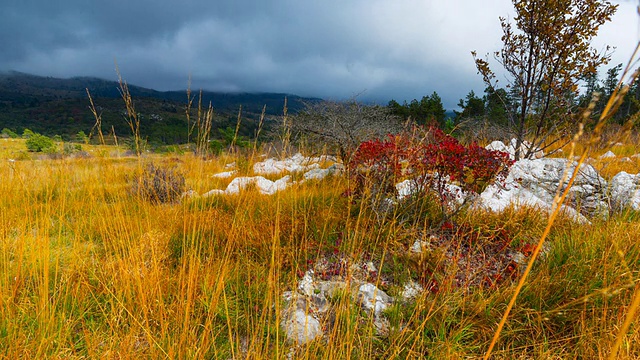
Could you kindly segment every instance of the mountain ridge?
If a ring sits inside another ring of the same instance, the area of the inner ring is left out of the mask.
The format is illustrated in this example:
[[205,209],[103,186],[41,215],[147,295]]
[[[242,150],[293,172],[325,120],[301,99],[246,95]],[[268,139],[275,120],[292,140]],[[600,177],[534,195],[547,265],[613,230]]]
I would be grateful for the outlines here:
[[[120,98],[119,85],[117,81],[108,80],[96,77],[84,76],[76,76],[68,78],[61,78],[36,75],[15,71],[0,73],[0,101],[6,100],[6,94],[16,93],[22,95],[32,95],[61,98],[61,96],[87,98],[86,89],[90,91],[94,98],[106,97],[111,98]],[[289,93],[267,92],[224,92],[212,91],[202,89],[203,103],[213,102],[215,108],[224,111],[237,111],[239,105],[243,105],[246,111],[261,112],[262,106],[267,105],[267,115],[281,115],[285,96],[288,100],[288,109],[292,112],[298,112],[305,101],[319,101],[323,99],[312,97],[304,97]],[[127,83],[129,90],[133,97],[147,97],[173,101],[187,103],[186,89],[162,91]],[[200,94],[200,90],[192,90],[192,96]],[[18,85],[21,87],[9,89],[8,85]],[[257,105],[264,99],[268,100],[266,104]],[[279,108],[274,107],[282,103]]]
[[[96,106],[102,115],[102,125],[105,132],[113,131],[123,136],[131,132],[123,118],[124,108],[118,82],[94,77],[78,76],[64,79],[11,71],[0,73],[0,129],[6,128],[18,133],[28,129],[48,135],[60,135],[64,138],[71,138],[80,131],[89,133],[96,121],[89,108],[88,89]],[[289,114],[293,114],[304,108],[305,103],[320,101],[322,99],[305,97],[282,93],[231,93],[207,91],[202,90],[202,106],[206,108],[210,102],[214,109],[215,116],[214,137],[227,127],[235,127],[238,112],[241,106],[243,119],[240,134],[247,136],[253,136],[262,109],[266,105],[266,121],[267,125],[283,115],[285,98],[287,99],[287,109]],[[137,112],[141,115],[141,133],[150,140],[162,143],[179,143],[189,140],[189,125],[186,119],[187,91],[160,91],[131,84],[127,84]],[[192,102],[192,112],[198,106],[200,91],[191,91]]]

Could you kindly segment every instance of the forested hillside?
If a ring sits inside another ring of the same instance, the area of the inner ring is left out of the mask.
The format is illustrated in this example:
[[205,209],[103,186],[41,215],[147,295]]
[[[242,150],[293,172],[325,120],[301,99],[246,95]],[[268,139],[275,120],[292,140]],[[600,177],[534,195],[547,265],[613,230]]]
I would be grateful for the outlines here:
[[[117,82],[95,78],[79,77],[64,79],[37,76],[15,72],[0,74],[0,129],[6,128],[19,134],[26,128],[48,135],[59,135],[68,140],[81,131],[88,134],[95,123],[95,119],[89,108],[88,89],[98,110],[102,115],[102,126],[105,133],[114,130],[116,134],[127,135],[130,131],[123,117],[125,106],[122,100]],[[235,126],[239,109],[242,105],[242,121],[240,131],[242,135],[251,136],[262,109],[266,106],[267,122],[282,114],[286,97],[288,113],[295,113],[303,107],[303,103],[319,100],[292,95],[273,93],[222,93],[202,91],[203,108],[211,103],[215,111],[215,124],[212,135],[216,137],[228,126]],[[131,85],[129,90],[135,102],[136,110],[141,114],[141,131],[143,136],[152,142],[169,143],[181,143],[187,140],[187,125],[185,111],[187,103],[186,91],[171,91],[163,92]],[[192,109],[196,109],[199,99],[199,90],[192,89],[193,104]]]

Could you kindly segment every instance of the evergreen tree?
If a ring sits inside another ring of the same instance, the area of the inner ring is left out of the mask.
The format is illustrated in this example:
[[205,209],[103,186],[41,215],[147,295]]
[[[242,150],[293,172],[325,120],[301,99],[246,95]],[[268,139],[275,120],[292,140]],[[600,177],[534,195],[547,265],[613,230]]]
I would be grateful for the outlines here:
[[463,109],[461,112],[455,111],[454,112],[458,121],[469,118],[480,118],[485,116],[485,104],[483,99],[478,97],[472,89],[464,99],[459,100],[458,106]]
[[408,105],[405,101],[401,106],[397,101],[392,100],[388,103],[387,107],[392,114],[406,120],[410,118],[411,119],[418,124],[434,125],[442,128],[445,123],[446,111],[442,103],[440,96],[435,91],[429,96],[423,96],[421,100],[413,99]]
[[494,123],[505,126],[509,124],[509,108],[511,105],[509,94],[506,90],[501,88],[495,90],[492,86],[485,89],[485,108],[486,114],[489,120]]

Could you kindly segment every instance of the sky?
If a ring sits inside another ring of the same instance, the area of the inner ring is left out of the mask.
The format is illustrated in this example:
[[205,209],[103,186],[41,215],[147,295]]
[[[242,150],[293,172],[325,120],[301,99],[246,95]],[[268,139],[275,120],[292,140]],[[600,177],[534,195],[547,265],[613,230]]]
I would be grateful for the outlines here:
[[[191,89],[237,92],[276,92],[338,100],[356,97],[362,100],[386,104],[391,98],[401,102],[438,92],[446,109],[452,110],[470,90],[482,95],[484,86],[475,68],[471,50],[483,55],[501,48],[499,16],[513,17],[513,7],[510,0],[234,0],[55,0],[1,0],[0,5],[0,71],[11,70],[52,77],[94,76],[116,81],[116,62],[122,76],[128,83],[160,90],[181,90],[187,88],[191,77]],[[639,38],[637,4],[634,0],[618,0],[619,8],[612,21],[603,26],[592,46],[599,51],[609,44],[616,48],[610,65],[627,62]]]

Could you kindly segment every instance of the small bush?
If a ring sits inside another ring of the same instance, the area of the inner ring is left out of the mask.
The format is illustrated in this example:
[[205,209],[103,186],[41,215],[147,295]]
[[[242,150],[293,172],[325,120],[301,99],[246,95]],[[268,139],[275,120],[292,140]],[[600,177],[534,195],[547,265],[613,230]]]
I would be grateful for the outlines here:
[[182,174],[174,170],[157,166],[153,164],[149,164],[139,175],[130,181],[131,185],[131,190],[133,194],[153,203],[169,203],[177,201],[185,189],[185,179]]
[[127,149],[127,150],[136,155],[139,155],[147,150],[148,150],[149,145],[146,139],[145,139],[126,138],[128,139],[124,140],[124,145]]
[[32,136],[36,134],[31,130],[27,128],[25,128],[22,135],[23,138],[28,139]]
[[214,139],[209,142],[209,151],[214,155],[219,155],[224,151],[225,147],[225,145],[222,140],[220,140]]
[[90,143],[89,142],[89,137],[83,132],[85,131],[79,131],[75,136],[76,140],[86,144]]
[[513,162],[507,153],[488,150],[473,143],[467,146],[460,144],[456,139],[436,128],[432,127],[423,132],[419,127],[411,133],[403,133],[389,137],[385,140],[372,140],[364,142],[357,149],[349,165],[350,174],[355,184],[355,194],[361,193],[366,190],[371,192],[374,199],[392,198],[397,195],[395,184],[409,178],[415,196],[436,196],[445,217],[457,210],[454,205],[456,198],[480,193],[493,181],[504,179]]
[[36,133],[30,134],[25,143],[28,150],[32,152],[36,152],[55,153],[56,151],[56,147],[54,141],[50,138],[46,136]]
[[10,129],[6,128],[3,128],[1,133],[1,137],[6,138],[18,138],[19,136],[19,135]]
[[66,143],[63,146],[63,151],[64,155],[71,155],[82,151],[82,147],[80,144],[76,144]]

